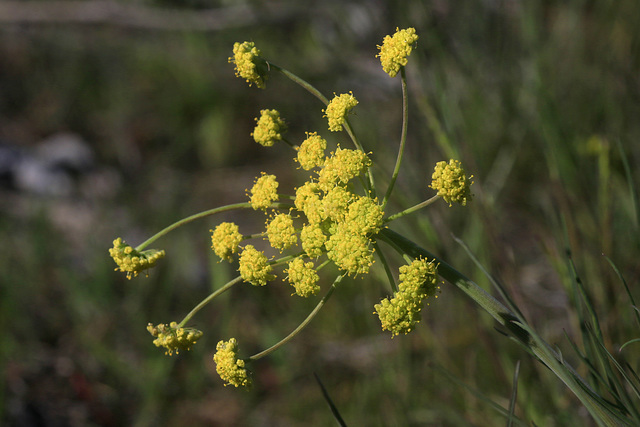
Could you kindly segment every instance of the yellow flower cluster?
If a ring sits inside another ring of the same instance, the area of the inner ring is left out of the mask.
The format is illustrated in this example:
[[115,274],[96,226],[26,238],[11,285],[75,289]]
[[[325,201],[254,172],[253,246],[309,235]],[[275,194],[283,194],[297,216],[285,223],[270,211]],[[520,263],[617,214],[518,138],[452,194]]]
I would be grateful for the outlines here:
[[243,240],[243,236],[239,232],[239,228],[235,223],[229,222],[222,222],[217,226],[215,230],[209,230],[213,233],[211,237],[212,243],[212,249],[217,256],[224,260],[231,261],[232,259],[232,254],[237,253],[239,243]]
[[300,238],[303,249],[309,258],[319,258],[322,254],[322,250],[327,239],[327,237],[324,233],[319,223],[311,223],[304,226],[303,227],[300,233]]
[[337,95],[331,100],[324,111],[328,121],[330,131],[337,132],[342,130],[342,125],[345,123],[348,112],[356,106],[358,102],[351,92],[346,94]]
[[402,30],[396,29],[396,33],[392,36],[385,36],[382,46],[378,46],[381,52],[377,55],[380,59],[383,70],[392,77],[395,77],[402,67],[406,65],[408,61],[408,57],[411,53],[414,45],[418,39],[414,27]]
[[255,181],[254,185],[250,191],[251,193],[250,203],[255,211],[260,209],[265,210],[271,205],[271,203],[279,199],[278,198],[277,189],[279,185],[275,175],[269,175],[263,172],[262,172],[260,177]]
[[271,274],[272,268],[263,252],[259,251],[252,245],[246,245],[241,253],[239,263],[239,271],[243,280],[257,286],[264,286],[268,281],[272,280],[276,277]]
[[437,280],[437,265],[422,259],[416,259],[411,264],[400,267],[400,283],[394,297],[390,299],[383,299],[380,304],[376,304],[375,308],[381,322],[383,330],[388,330],[392,333],[392,337],[401,333],[408,334],[420,320],[424,300],[436,293],[438,289]]
[[156,326],[150,323],[148,324],[147,329],[152,336],[157,338],[152,342],[158,347],[163,347],[166,349],[165,354],[172,356],[174,350],[177,355],[180,350],[190,350],[192,346],[196,344],[197,340],[202,337],[203,333],[201,331],[191,328],[183,328],[178,326],[177,322],[172,322],[168,325],[164,324],[160,324]]
[[272,220],[268,222],[266,229],[267,234],[270,245],[274,248],[281,250],[289,248],[297,243],[297,236],[291,215],[282,213],[275,216]]
[[236,42],[233,48],[233,56],[227,60],[235,65],[236,76],[243,78],[248,82],[250,86],[254,83],[258,88],[265,89],[266,72],[268,67],[265,61],[260,58],[261,51],[255,47],[254,43],[246,41],[242,43]]
[[318,175],[318,180],[319,188],[326,192],[337,185],[343,185],[352,179],[364,173],[371,166],[371,161],[364,152],[359,150],[343,149],[339,147],[330,157],[326,159],[324,166],[320,171]]
[[441,161],[436,164],[432,177],[432,181],[430,188],[436,190],[441,197],[452,207],[452,202],[459,203],[464,206],[472,197],[470,190],[470,186],[474,183],[470,180],[473,176],[467,177],[460,161],[451,159],[448,164],[446,161]]
[[237,340],[232,338],[228,341],[219,341],[216,347],[217,351],[213,357],[216,367],[217,372],[226,385],[232,385],[236,387],[241,387],[250,388],[252,384],[250,373],[245,367],[245,361],[237,358],[238,348]]
[[282,140],[282,134],[286,133],[287,127],[283,119],[281,119],[279,112],[274,109],[264,109],[259,113],[261,113],[260,117],[255,119],[257,123],[256,127],[251,135],[258,144],[267,147],[273,146],[275,142]]
[[347,188],[349,181],[365,173],[372,162],[362,151],[339,148],[323,161],[324,165],[317,173],[317,181],[310,180],[297,189],[294,202],[297,210],[304,214],[308,222],[303,226],[300,236],[303,249],[308,257],[318,257],[326,250],[328,258],[349,275],[366,274],[373,261],[373,250],[371,246],[371,236],[380,231],[384,214],[376,199],[356,195]]
[[367,274],[371,265],[373,264],[373,249],[370,247],[371,243],[370,239],[364,234],[357,233],[355,228],[349,223],[342,223],[337,225],[335,232],[329,238],[325,244],[328,258],[332,260],[340,269],[345,271],[350,275]]
[[109,248],[109,253],[118,266],[115,270],[117,271],[126,272],[126,277],[130,279],[137,276],[140,272],[151,268],[155,266],[158,260],[165,256],[165,250],[160,250],[152,249],[144,251],[138,251],[129,245],[121,238],[118,238],[113,241],[113,248]]
[[285,272],[290,283],[295,288],[295,292],[298,296],[307,297],[317,294],[320,288],[317,284],[319,277],[316,271],[315,271],[313,262],[305,262],[302,258],[298,257],[288,263],[288,268]]
[[320,223],[323,219],[321,215],[322,210],[322,206],[320,190],[318,184],[312,181],[308,181],[296,189],[296,193],[294,203],[297,210],[304,213],[310,223]]
[[326,140],[319,136],[315,131],[311,133],[306,133],[307,137],[302,143],[298,149],[298,153],[296,158],[303,170],[310,170],[316,167],[322,166],[324,163],[324,151],[327,146]]

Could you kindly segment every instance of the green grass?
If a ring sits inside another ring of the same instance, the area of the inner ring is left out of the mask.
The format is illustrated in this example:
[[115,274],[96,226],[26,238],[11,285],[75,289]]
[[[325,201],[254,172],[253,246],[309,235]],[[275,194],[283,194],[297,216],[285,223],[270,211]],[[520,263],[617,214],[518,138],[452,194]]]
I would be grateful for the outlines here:
[[[333,417],[313,374],[317,374],[347,425],[506,425],[516,364],[520,362],[514,415],[530,426],[596,425],[556,376],[498,330],[496,323],[449,283],[423,313],[423,320],[412,334],[391,339],[380,328],[372,307],[390,292],[380,262],[368,278],[347,280],[308,328],[284,348],[253,365],[256,385],[249,393],[222,386],[211,360],[217,341],[236,335],[247,357],[271,345],[292,331],[315,305],[290,296],[291,289],[279,281],[263,289],[237,287],[198,314],[193,325],[207,332],[192,351],[169,359],[153,346],[145,324],[180,320],[199,300],[236,274],[210,254],[208,230],[226,216],[188,226],[158,241],[168,256],[149,276],[128,281],[114,270],[107,251],[116,235],[136,244],[181,217],[220,205],[244,201],[244,191],[261,170],[276,171],[291,155],[286,149],[263,150],[250,140],[253,120],[261,108],[278,108],[292,127],[291,139],[302,138],[305,130],[324,129],[320,103],[280,76],[273,76],[266,91],[258,91],[235,77],[227,59],[234,41],[253,40],[268,57],[317,85],[326,95],[352,90],[361,103],[350,122],[377,164],[376,181],[383,184],[391,171],[400,134],[400,85],[372,67],[377,44],[397,27],[415,26],[420,39],[407,68],[411,112],[406,157],[388,212],[396,212],[429,197],[428,176],[434,162],[456,156],[474,176],[474,201],[466,208],[438,205],[400,222],[396,229],[448,262],[496,296],[497,290],[451,234],[463,240],[478,260],[501,283],[533,328],[611,402],[630,396],[629,407],[638,406],[638,398],[598,342],[629,372],[638,369],[639,343],[623,344],[638,337],[638,315],[629,293],[637,300],[640,248],[638,182],[640,128],[637,77],[640,66],[639,4],[632,2],[571,2],[487,7],[480,5],[441,6],[424,1],[388,6],[383,19],[365,11],[369,30],[358,36],[346,18],[354,3],[329,4],[345,13],[297,14],[280,25],[260,21],[252,27],[205,34],[122,32],[116,28],[32,27],[19,44],[6,27],[0,33],[0,51],[7,60],[0,68],[0,105],[1,137],[29,147],[42,136],[66,128],[80,133],[93,145],[100,163],[117,169],[123,181],[115,197],[98,199],[44,200],[7,191],[0,212],[0,326],[5,333],[0,349],[4,385],[0,389],[0,419],[17,425],[16,408],[29,403],[44,414],[55,404],[61,419],[69,420],[77,407],[85,410],[87,425],[308,425],[334,425]],[[237,220],[256,233],[262,226],[262,217],[243,213]],[[282,186],[291,189],[307,176],[282,170]],[[86,224],[59,219],[86,212]]]

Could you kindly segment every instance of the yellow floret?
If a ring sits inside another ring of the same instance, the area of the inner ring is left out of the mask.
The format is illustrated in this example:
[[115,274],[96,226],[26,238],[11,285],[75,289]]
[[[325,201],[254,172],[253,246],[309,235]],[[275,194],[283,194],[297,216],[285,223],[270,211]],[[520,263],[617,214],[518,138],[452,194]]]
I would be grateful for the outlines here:
[[291,215],[282,213],[275,216],[267,225],[266,230],[269,242],[273,248],[281,250],[289,248],[297,243],[297,236]]
[[268,281],[272,280],[276,277],[271,274],[272,268],[263,252],[259,251],[252,245],[246,245],[240,256],[239,265],[239,271],[243,280],[257,286],[264,286]]
[[297,210],[304,213],[310,223],[319,223],[323,220],[322,209],[323,209],[319,191],[320,191],[317,183],[309,181],[296,189],[296,193],[294,203]]
[[258,56],[262,53],[255,47],[254,43],[246,41],[242,43],[236,42],[233,48],[233,57],[229,57],[229,62],[235,64],[236,76],[243,78],[248,82],[250,86],[254,84],[261,89],[265,88],[266,73],[268,69],[266,62]]
[[118,266],[117,271],[126,272],[127,279],[135,277],[141,272],[155,266],[158,260],[165,256],[165,250],[160,250],[152,249],[144,251],[138,251],[129,245],[121,238],[116,238],[113,243],[113,248],[109,248],[109,253]]
[[322,255],[324,245],[328,237],[324,234],[320,225],[316,223],[305,225],[302,229],[300,235],[301,244],[303,249],[308,256],[312,258],[316,258]]
[[301,258],[299,257],[289,262],[288,267],[285,271],[288,280],[295,289],[295,293],[299,296],[304,297],[308,297],[312,295],[316,295],[320,288],[317,284],[319,277],[314,267],[313,262],[306,262]]
[[353,231],[364,235],[375,234],[379,232],[382,226],[384,213],[381,207],[377,202],[377,199],[372,199],[369,197],[360,197],[348,206],[348,212],[346,216],[346,222],[352,224]]
[[347,272],[348,275],[367,274],[371,265],[373,264],[373,249],[371,248],[370,241],[366,236],[352,232],[349,224],[342,223],[337,225],[335,232],[329,238],[325,244],[327,251],[327,257],[335,263],[338,268]]
[[402,30],[397,29],[393,36],[386,36],[383,41],[383,45],[377,47],[381,50],[377,57],[379,57],[384,71],[392,77],[396,76],[401,67],[405,66],[408,61],[408,57],[411,53],[414,45],[418,39],[414,27]]
[[287,127],[283,119],[282,120],[278,111],[274,109],[271,110],[265,109],[260,112],[261,113],[260,117],[255,119],[257,124],[251,135],[258,144],[267,147],[273,146],[275,142],[282,140],[282,135],[286,132]]
[[358,102],[351,92],[339,95],[336,95],[328,105],[324,111],[326,117],[328,118],[329,130],[335,132],[342,130],[342,126],[345,122],[347,113],[358,104]]
[[224,260],[231,261],[232,259],[232,254],[237,253],[239,243],[243,240],[243,236],[239,233],[239,229],[236,224],[229,222],[223,222],[217,226],[215,230],[209,230],[213,232],[211,237],[212,241],[212,248],[217,256]]
[[324,166],[318,173],[318,184],[320,189],[327,192],[337,185],[345,185],[352,179],[362,174],[368,169],[372,162],[364,152],[360,150],[343,149],[338,147],[336,151],[326,160]]
[[452,202],[459,203],[464,206],[472,197],[469,187],[474,183],[471,180],[472,176],[467,177],[460,161],[451,159],[448,164],[444,161],[441,161],[436,164],[432,177],[432,181],[430,188],[437,190],[439,195],[452,207]]
[[217,372],[226,385],[232,385],[236,387],[241,387],[250,388],[252,384],[250,373],[245,367],[245,362],[237,357],[238,349],[237,339],[232,338],[228,341],[219,341],[216,347],[217,351],[213,357],[216,367]]
[[260,177],[256,179],[255,183],[251,190],[251,194],[250,203],[255,210],[260,210],[258,209],[266,210],[272,203],[278,199],[277,189],[279,184],[277,183],[275,175],[267,175],[266,173],[262,172]]
[[203,333],[201,331],[191,328],[183,328],[178,326],[177,322],[172,322],[168,325],[164,324],[160,324],[156,326],[150,323],[148,324],[147,329],[152,336],[157,338],[152,342],[158,347],[163,347],[166,349],[165,354],[171,356],[175,350],[176,355],[181,350],[190,350],[192,346],[196,344],[197,340],[202,337]]
[[304,170],[310,170],[316,167],[322,166],[324,163],[324,151],[327,146],[326,140],[319,136],[315,131],[311,133],[306,133],[307,137],[302,143],[298,149],[298,151],[296,159]]
[[428,262],[423,259],[416,259],[411,264],[401,266],[399,270],[400,283],[398,286],[398,290],[392,298],[386,298],[374,306],[379,317],[383,330],[388,330],[392,333],[392,337],[401,333],[408,334],[420,320],[424,301],[435,294],[439,288],[437,284],[437,265],[433,262]]

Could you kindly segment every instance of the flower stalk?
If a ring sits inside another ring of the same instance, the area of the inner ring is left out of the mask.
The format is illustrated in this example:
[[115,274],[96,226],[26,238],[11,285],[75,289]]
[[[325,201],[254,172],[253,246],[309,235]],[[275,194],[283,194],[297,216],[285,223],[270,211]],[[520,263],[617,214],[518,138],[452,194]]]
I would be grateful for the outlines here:
[[337,277],[325,295],[303,322],[288,335],[280,341],[272,346],[244,360],[247,361],[254,361],[266,356],[284,345],[292,339],[308,325],[330,298],[345,275],[344,274]]

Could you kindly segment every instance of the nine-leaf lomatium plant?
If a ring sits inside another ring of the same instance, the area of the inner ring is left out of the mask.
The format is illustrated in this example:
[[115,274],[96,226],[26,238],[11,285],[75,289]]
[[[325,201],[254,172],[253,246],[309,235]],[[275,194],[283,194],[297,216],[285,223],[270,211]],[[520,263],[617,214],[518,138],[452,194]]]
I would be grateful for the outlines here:
[[[295,195],[279,195],[277,176],[262,171],[247,194],[248,201],[216,208],[190,216],[169,226],[135,248],[118,237],[109,252],[119,268],[129,279],[153,267],[165,255],[165,251],[145,248],[169,232],[184,224],[222,212],[244,209],[260,211],[266,215],[266,230],[261,233],[246,236],[234,222],[222,222],[211,231],[212,249],[221,260],[232,262],[237,258],[239,275],[205,298],[180,321],[147,326],[156,346],[163,347],[167,355],[191,348],[204,333],[187,325],[194,315],[218,296],[240,283],[263,286],[276,279],[278,272],[293,288],[295,295],[305,298],[314,297],[322,291],[319,274],[328,264],[334,264],[339,272],[311,313],[293,332],[271,347],[250,357],[241,357],[237,339],[219,340],[213,360],[218,373],[226,385],[249,388],[253,381],[247,365],[277,349],[296,335],[310,322],[340,285],[345,276],[366,276],[376,257],[384,267],[394,293],[373,307],[382,327],[393,336],[410,333],[420,320],[422,309],[429,298],[436,298],[443,279],[459,288],[500,323],[517,342],[554,372],[577,396],[600,425],[635,425],[634,411],[626,411],[598,395],[552,348],[535,333],[505,294],[506,306],[445,262],[401,235],[387,228],[387,224],[442,199],[450,206],[455,203],[465,205],[472,200],[470,187],[473,183],[458,160],[436,162],[429,187],[436,193],[431,198],[401,212],[388,215],[385,211],[401,166],[407,133],[407,94],[405,66],[419,36],[412,27],[385,37],[377,55],[385,72],[392,78],[400,74],[403,97],[403,121],[396,163],[387,188],[382,193],[376,185],[370,169],[372,161],[350,126],[348,115],[359,103],[351,92],[335,95],[331,101],[310,84],[287,70],[265,59],[253,42],[235,43],[230,61],[235,65],[236,75],[259,88],[265,89],[268,73],[279,72],[318,98],[325,106],[323,111],[330,132],[346,131],[353,145],[349,148],[337,146],[327,154],[328,141],[316,131],[307,132],[305,140],[295,145],[284,138],[287,126],[276,109],[262,110],[252,135],[255,141],[265,147],[286,142],[295,152],[296,166],[312,173],[311,178],[295,189]],[[399,284],[395,280],[379,242],[402,256],[406,264],[399,267]],[[280,256],[270,258],[248,241],[264,237]]]

